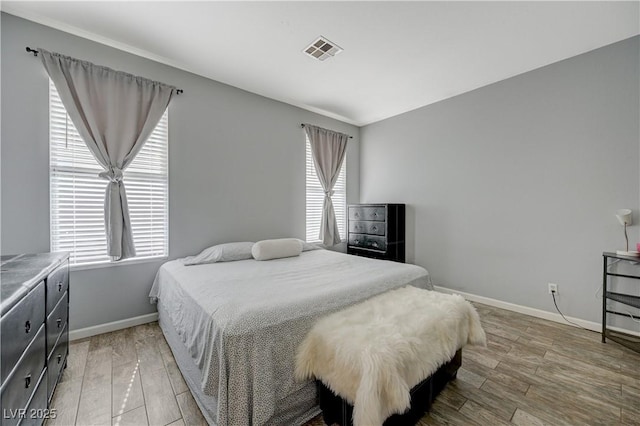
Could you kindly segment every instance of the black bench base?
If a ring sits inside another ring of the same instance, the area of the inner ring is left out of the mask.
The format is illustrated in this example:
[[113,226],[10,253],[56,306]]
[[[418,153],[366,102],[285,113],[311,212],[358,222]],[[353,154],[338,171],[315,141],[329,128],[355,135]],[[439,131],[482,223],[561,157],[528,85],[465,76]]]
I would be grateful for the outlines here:
[[[392,415],[384,422],[384,426],[400,426],[415,425],[418,421],[430,408],[433,401],[448,382],[456,377],[458,369],[461,365],[461,350],[458,350],[454,356],[449,362],[444,364],[432,375],[418,384],[410,391],[411,397],[411,406],[405,413]],[[336,395],[319,380],[317,382],[319,404],[323,414],[323,420],[327,425],[337,424],[343,426],[353,426],[352,418],[353,407],[340,397]]]

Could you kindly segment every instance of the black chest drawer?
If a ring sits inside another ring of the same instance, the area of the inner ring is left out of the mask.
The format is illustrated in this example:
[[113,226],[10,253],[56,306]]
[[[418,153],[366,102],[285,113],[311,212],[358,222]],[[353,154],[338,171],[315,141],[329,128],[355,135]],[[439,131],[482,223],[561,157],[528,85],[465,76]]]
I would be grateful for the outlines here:
[[386,227],[385,223],[383,223],[372,221],[349,221],[349,232],[352,233],[375,235],[385,236]]
[[63,262],[60,266],[49,275],[46,281],[47,291],[47,302],[46,311],[48,315],[56,306],[67,290],[69,285],[68,268],[67,262]]
[[[7,381],[3,383],[1,394],[3,410],[26,408],[27,404],[37,387],[38,381],[45,366],[45,329],[44,324],[42,324],[35,338],[25,352],[12,374]],[[3,419],[2,425],[10,425],[17,424],[18,419]]]
[[348,236],[347,253],[373,258],[405,262],[405,204],[359,204],[348,206]]
[[379,207],[349,206],[349,220],[379,221],[385,221],[386,215],[386,208],[383,206]]
[[349,245],[352,246],[359,247],[367,249],[383,251],[387,250],[387,243],[384,237],[368,235],[364,234],[349,234]]
[[35,288],[9,311],[0,321],[2,349],[1,358],[1,365],[2,382],[4,382],[22,354],[29,344],[34,338],[45,318],[45,289],[44,282],[40,282]]

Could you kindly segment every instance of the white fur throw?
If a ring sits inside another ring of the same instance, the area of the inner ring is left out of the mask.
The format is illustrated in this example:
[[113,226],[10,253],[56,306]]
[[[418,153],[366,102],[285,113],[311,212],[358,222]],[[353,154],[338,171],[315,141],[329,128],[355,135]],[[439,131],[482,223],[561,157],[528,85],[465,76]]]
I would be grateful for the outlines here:
[[456,351],[467,344],[486,345],[486,338],[477,313],[471,304],[458,295],[449,295],[408,286],[400,289],[390,291],[323,318],[316,323],[299,347],[296,359],[295,373],[298,380],[318,378],[335,393],[354,405],[353,421],[355,426],[368,426],[381,425],[387,417],[395,413],[403,413],[410,405],[410,390],[452,358]]

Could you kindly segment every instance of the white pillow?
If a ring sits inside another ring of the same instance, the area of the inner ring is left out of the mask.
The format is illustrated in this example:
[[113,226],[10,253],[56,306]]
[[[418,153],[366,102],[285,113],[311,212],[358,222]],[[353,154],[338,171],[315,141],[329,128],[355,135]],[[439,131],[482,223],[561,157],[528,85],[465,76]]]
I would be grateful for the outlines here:
[[256,260],[268,260],[288,257],[299,256],[302,251],[303,245],[301,240],[293,238],[284,238],[282,239],[263,240],[254,244],[251,251],[253,256]]
[[230,243],[215,245],[205,249],[202,252],[195,256],[190,256],[183,259],[183,264],[187,266],[193,265],[243,260],[252,258],[252,250],[253,242],[234,242]]

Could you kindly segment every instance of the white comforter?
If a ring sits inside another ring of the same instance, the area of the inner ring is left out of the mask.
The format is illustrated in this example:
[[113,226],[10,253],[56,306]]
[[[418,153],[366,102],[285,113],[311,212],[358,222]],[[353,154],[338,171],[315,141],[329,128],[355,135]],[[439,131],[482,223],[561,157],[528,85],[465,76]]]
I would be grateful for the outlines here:
[[[263,261],[247,260],[185,267],[180,260],[171,261],[161,266],[149,296],[162,305],[172,323],[203,375],[202,391],[217,398],[218,406],[214,418],[218,425],[279,423],[280,413],[289,412],[302,400],[295,394],[313,392],[313,388],[293,378],[295,350],[318,318],[394,288],[410,285],[423,288],[432,288],[426,269],[417,266],[369,259],[323,250],[303,252],[299,257]],[[306,398],[313,401],[313,393]]]

